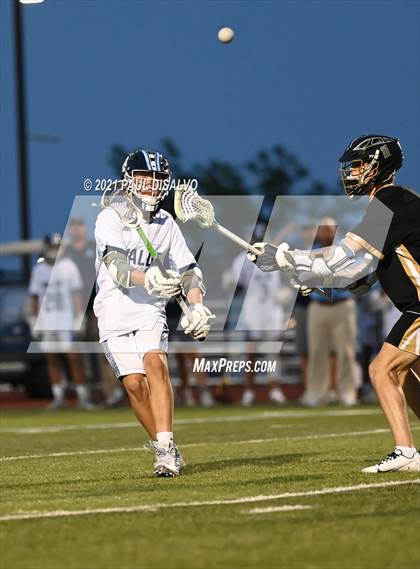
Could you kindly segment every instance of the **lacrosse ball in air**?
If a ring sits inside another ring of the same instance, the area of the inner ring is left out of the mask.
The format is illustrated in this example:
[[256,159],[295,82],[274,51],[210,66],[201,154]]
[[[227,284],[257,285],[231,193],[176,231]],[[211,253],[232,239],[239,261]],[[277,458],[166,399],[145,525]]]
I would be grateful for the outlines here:
[[234,32],[231,28],[227,27],[224,27],[219,30],[218,34],[218,38],[220,42],[225,43],[229,43],[233,40],[234,36]]

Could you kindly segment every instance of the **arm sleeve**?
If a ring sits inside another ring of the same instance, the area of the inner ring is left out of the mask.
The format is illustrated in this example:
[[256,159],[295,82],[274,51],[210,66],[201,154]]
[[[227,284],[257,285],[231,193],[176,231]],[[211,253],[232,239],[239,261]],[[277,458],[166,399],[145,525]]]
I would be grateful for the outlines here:
[[366,250],[380,260],[400,245],[404,238],[406,233],[406,227],[404,223],[403,216],[399,214],[396,191],[391,188],[379,192],[380,198],[373,198],[368,207],[364,217],[360,224],[356,226],[353,230],[345,235],[358,243]]
[[126,254],[126,247],[123,236],[122,226],[117,214],[111,210],[104,210],[98,215],[95,227],[95,238],[98,249],[104,252],[107,250],[116,250]]
[[180,273],[198,266],[193,255],[189,249],[181,232],[177,224],[173,220],[172,224],[171,235],[171,239],[169,251],[169,256],[170,268]]

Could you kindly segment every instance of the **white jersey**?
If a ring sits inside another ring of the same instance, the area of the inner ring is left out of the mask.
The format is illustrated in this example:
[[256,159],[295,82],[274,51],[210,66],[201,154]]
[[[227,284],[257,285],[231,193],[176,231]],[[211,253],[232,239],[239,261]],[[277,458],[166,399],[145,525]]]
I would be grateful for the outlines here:
[[60,258],[55,261],[53,266],[44,261],[35,265],[32,271],[29,288],[29,293],[38,297],[39,311],[35,329],[37,331],[59,331],[63,330],[68,331],[73,330],[73,326],[75,313],[74,308],[74,292],[82,290],[82,282],[79,270],[74,262],[68,258]]
[[280,271],[267,272],[263,272],[257,268],[254,264],[246,260],[246,252],[238,254],[234,261],[231,269],[234,277],[238,284],[246,287],[245,296],[237,327],[238,330],[258,331],[279,331],[283,329],[283,322],[284,316],[283,309],[277,298],[278,291],[282,287]]
[[[103,262],[104,255],[111,250],[119,250],[127,255],[130,267],[145,272],[150,265],[152,260],[136,229],[125,227],[116,212],[111,209],[103,209],[96,218],[95,237],[97,246],[96,259],[97,281],[97,292],[94,304],[94,311],[98,320],[99,336],[101,342],[111,338],[139,330],[152,330],[157,321],[166,322],[165,301],[149,295],[143,286],[126,289],[115,284]],[[141,226],[165,266],[181,273],[191,267],[196,265],[194,257],[188,248],[179,228],[170,214],[161,209],[150,224],[143,221]]]

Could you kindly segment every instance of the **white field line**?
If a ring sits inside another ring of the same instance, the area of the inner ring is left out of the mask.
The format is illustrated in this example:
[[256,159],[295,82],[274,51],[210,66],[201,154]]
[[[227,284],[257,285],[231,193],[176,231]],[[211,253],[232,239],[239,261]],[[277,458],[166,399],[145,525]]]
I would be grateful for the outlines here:
[[256,508],[248,510],[245,510],[241,513],[246,514],[262,514],[280,512],[287,512],[297,510],[302,510],[313,509],[313,506],[303,505],[285,505],[283,506],[263,508]]
[[[376,415],[382,412],[378,409],[354,409],[350,410],[322,411],[290,411],[266,412],[244,415],[237,415],[202,418],[188,418],[175,420],[175,425],[183,425],[238,422],[247,421],[256,421],[277,418],[275,419],[310,417],[342,417],[355,416]],[[105,423],[95,423],[84,425],[79,425],[75,424],[51,426],[6,428],[1,429],[0,433],[25,434],[59,433],[64,431],[83,430],[131,428],[137,428],[138,424],[134,420],[129,422]]]
[[[280,441],[301,440],[309,440],[326,438],[347,437],[389,433],[389,429],[372,429],[372,430],[310,435],[300,436],[302,435],[268,438],[252,439],[236,441],[214,441],[198,443],[189,443],[179,446],[183,449],[203,446],[216,445],[245,445],[271,443]],[[134,446],[132,447],[122,447],[107,449],[99,449],[80,451],[73,451],[26,455],[8,456],[0,457],[0,462],[13,461],[28,459],[48,458],[59,457],[76,456],[115,453],[134,452],[148,450],[143,446]],[[414,426],[411,430],[418,430],[420,427]]]
[[392,481],[368,484],[361,484],[350,486],[324,488],[317,490],[269,495],[260,495],[224,500],[199,501],[166,503],[160,503],[127,507],[121,507],[101,508],[78,510],[62,510],[39,512],[40,511],[22,512],[1,516],[0,521],[5,521],[31,519],[47,518],[117,513],[155,512],[161,509],[229,505],[251,503],[276,500],[285,498],[306,497],[366,490],[377,488],[381,488],[420,483],[420,479],[412,480]]
[[[347,436],[347,437],[356,436],[368,435],[373,434],[377,434],[390,433],[390,429],[386,428],[382,428],[380,429],[375,429],[363,431],[356,431],[341,433],[329,433],[313,435],[301,435],[290,437],[282,437],[282,440],[292,439],[295,440],[306,440],[328,438],[333,438]],[[419,430],[420,426],[412,426],[411,429],[412,431]],[[272,428],[276,428],[276,426],[272,426]]]

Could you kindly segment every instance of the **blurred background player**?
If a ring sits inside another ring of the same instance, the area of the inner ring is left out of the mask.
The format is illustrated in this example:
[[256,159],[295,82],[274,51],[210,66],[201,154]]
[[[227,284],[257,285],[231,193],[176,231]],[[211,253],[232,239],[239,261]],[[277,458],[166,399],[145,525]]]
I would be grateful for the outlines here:
[[[280,272],[275,272],[264,274],[256,270],[255,266],[247,260],[246,252],[240,252],[233,261],[232,267],[223,274],[222,279],[223,287],[228,290],[238,286],[243,300],[238,325],[238,329],[246,330],[247,346],[247,353],[246,360],[252,362],[251,370],[245,372],[244,387],[241,402],[242,406],[251,406],[255,401],[255,373],[253,369],[255,358],[257,343],[262,342],[278,341],[284,328],[284,316],[282,303],[290,294],[288,287],[282,287]],[[268,396],[270,401],[278,405],[284,404],[286,400],[279,383],[279,374],[278,369],[270,379],[270,386]],[[265,224],[257,224],[253,235],[261,239],[265,232]]]
[[[82,279],[81,300],[83,313],[85,313],[83,331],[81,339],[88,342],[98,343],[99,338],[96,318],[93,311],[93,305],[96,292],[95,288],[96,274],[95,264],[96,250],[96,245],[94,240],[89,239],[86,224],[82,217],[74,217],[69,220],[68,231],[69,242],[66,247],[65,255],[74,261],[79,270]],[[83,355],[88,364],[87,368],[92,382],[96,383],[100,380],[103,393],[105,397],[105,405],[110,408],[117,405],[125,398],[125,392],[117,382],[114,375],[103,354],[92,349],[92,353]]]
[[30,322],[33,336],[40,339],[42,349],[46,352],[47,368],[53,395],[53,400],[48,409],[60,409],[65,407],[65,390],[66,384],[63,380],[63,373],[60,363],[60,355],[56,351],[56,342],[59,342],[67,360],[70,378],[74,383],[78,399],[78,406],[83,409],[90,410],[94,408],[88,401],[88,390],[85,384],[82,364],[79,355],[72,350],[73,330],[80,329],[83,317],[81,294],[82,284],[80,274],[74,262],[70,259],[63,256],[60,249],[61,235],[57,233],[45,238],[43,255],[32,270],[29,288],[31,317]]
[[[293,310],[292,317],[295,324],[296,341],[296,351],[300,361],[301,377],[304,388],[306,388],[307,382],[308,350],[308,334],[307,330],[308,324],[308,312],[311,296],[307,295],[297,294]],[[303,227],[299,236],[295,239],[297,247],[312,248],[315,239],[316,231],[315,226],[308,224]],[[281,242],[284,238],[288,239],[286,235],[276,236],[276,242]]]
[[[100,340],[109,363],[127,391],[135,416],[150,436],[151,446],[155,453],[154,475],[161,477],[179,476],[185,464],[173,438],[174,397],[168,371],[168,329],[165,311],[165,302],[185,291],[192,319],[181,318],[182,328],[196,340],[205,339],[209,333],[210,321],[214,317],[202,301],[205,290],[201,271],[188,248],[179,228],[170,214],[161,208],[163,199],[168,194],[171,175],[168,161],[158,151],[138,150],[127,156],[122,168],[125,184],[118,194],[109,195],[108,205],[97,217],[95,232],[97,251],[96,259],[98,292],[95,298],[94,308],[98,321]],[[158,255],[169,267],[165,275],[154,262],[140,234],[140,228],[153,245]],[[121,206],[130,218],[137,221],[136,228],[127,226],[121,215]]]

